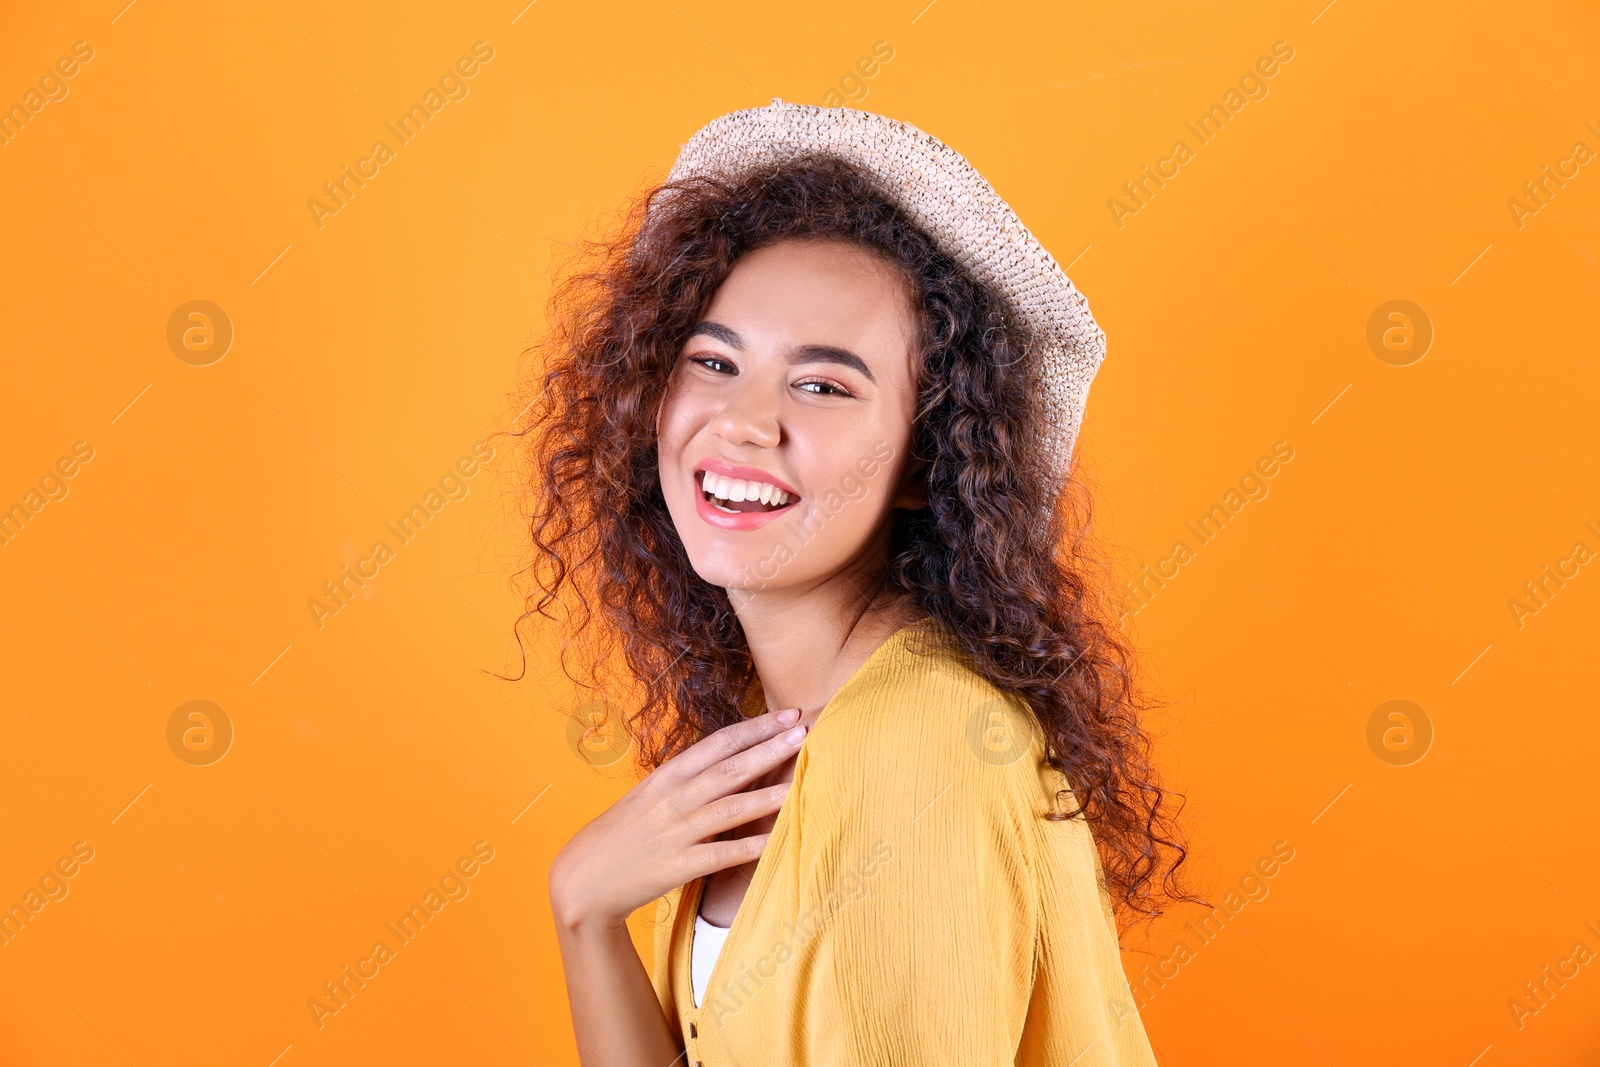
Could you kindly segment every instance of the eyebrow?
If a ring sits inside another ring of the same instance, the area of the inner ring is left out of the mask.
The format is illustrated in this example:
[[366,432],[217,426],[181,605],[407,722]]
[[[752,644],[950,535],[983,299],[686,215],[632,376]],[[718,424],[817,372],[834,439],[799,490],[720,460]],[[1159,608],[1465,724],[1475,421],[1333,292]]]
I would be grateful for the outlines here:
[[[790,364],[809,363],[831,363],[849,367],[858,371],[875,385],[876,379],[866,362],[849,350],[829,345],[805,344],[792,347],[785,354]],[[745,350],[744,340],[738,333],[726,325],[713,321],[704,321],[694,326],[687,338],[704,335],[712,337],[738,351]]]

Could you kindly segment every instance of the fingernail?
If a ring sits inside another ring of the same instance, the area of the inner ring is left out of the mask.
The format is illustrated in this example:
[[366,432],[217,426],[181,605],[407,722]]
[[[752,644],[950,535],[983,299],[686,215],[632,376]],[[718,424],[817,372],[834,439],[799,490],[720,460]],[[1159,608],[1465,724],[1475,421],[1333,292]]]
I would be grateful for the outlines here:
[[784,740],[792,744],[799,744],[803,739],[806,732],[805,727],[801,726],[797,726],[784,735]]
[[799,716],[799,709],[795,708],[788,708],[780,711],[776,713],[776,719],[782,725],[791,725],[796,722]]

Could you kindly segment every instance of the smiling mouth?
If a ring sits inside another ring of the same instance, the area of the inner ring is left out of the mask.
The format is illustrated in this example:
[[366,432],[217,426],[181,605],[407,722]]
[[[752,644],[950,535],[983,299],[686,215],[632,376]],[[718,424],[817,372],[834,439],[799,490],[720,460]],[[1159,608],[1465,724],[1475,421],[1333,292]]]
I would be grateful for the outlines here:
[[777,512],[792,506],[799,498],[767,483],[735,480],[716,475],[711,472],[701,472],[701,493],[714,508],[728,514]]

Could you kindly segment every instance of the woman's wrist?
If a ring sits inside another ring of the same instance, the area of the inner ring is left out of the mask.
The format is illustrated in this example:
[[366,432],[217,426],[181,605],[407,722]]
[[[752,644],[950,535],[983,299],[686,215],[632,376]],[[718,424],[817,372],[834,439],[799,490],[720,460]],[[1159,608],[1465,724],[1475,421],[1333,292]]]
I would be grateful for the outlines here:
[[552,915],[559,930],[564,933],[582,935],[595,931],[622,929],[626,928],[626,916],[618,918],[581,901],[562,901],[552,898]]
[[550,875],[549,894],[553,918],[559,930],[566,933],[583,933],[591,930],[624,928],[627,916],[614,916],[593,893],[574,883],[572,873],[558,858],[552,866]]

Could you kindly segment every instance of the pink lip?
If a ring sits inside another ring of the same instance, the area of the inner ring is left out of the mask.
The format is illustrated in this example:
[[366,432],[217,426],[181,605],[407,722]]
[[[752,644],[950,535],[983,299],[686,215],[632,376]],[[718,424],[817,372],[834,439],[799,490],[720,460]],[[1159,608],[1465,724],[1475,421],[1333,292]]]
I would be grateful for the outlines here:
[[799,501],[799,493],[761,469],[730,464],[719,460],[707,459],[697,464],[692,472],[710,471],[726,477],[742,480],[763,482],[774,485],[791,495],[791,502],[781,508],[769,511],[731,514],[718,510],[706,498],[699,484],[699,478],[694,479],[694,496],[699,517],[713,527],[733,531],[748,531],[758,529],[770,522],[787,514]]
[[800,495],[797,490],[767,472],[757,468],[730,464],[720,460],[708,458],[697,463],[692,472],[710,471],[732,479],[763,482],[774,485],[794,498],[798,499]]
[[717,510],[706,498],[703,492],[697,489],[694,493],[698,515],[708,524],[718,528],[733,531],[748,531],[758,529],[770,522],[786,515],[796,505],[792,502],[777,510],[761,512],[752,512],[732,514]]

